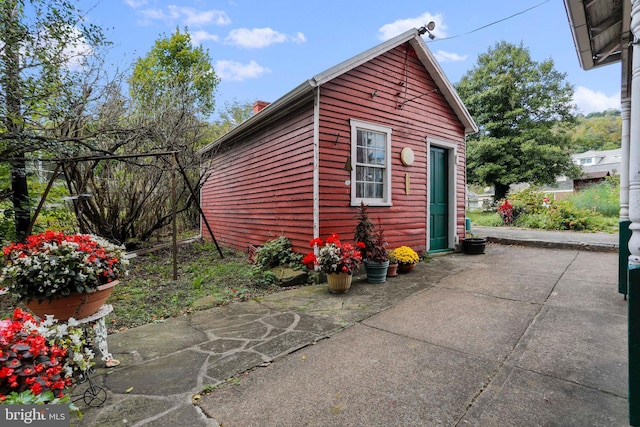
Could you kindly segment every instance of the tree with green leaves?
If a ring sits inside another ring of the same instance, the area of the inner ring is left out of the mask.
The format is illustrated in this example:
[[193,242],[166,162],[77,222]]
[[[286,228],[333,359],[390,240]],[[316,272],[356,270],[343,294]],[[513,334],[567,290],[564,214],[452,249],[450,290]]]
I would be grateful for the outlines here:
[[11,187],[9,193],[12,200],[16,239],[21,241],[26,237],[31,219],[31,206],[27,184],[28,166],[32,153],[45,153],[45,155],[63,157],[76,145],[83,141],[83,134],[79,127],[86,105],[92,94],[91,90],[75,90],[83,87],[79,84],[87,75],[85,68],[88,58],[95,56],[96,50],[108,44],[101,29],[93,24],[84,24],[84,15],[72,2],[63,0],[2,0],[0,7],[0,161],[9,165],[11,173]]
[[200,118],[208,117],[214,110],[215,104],[215,91],[219,81],[211,62],[209,52],[200,46],[193,46],[190,35],[187,29],[183,32],[179,28],[170,36],[164,35],[157,40],[149,53],[135,62],[132,76],[129,80],[131,97],[137,102],[137,107],[145,113],[165,111],[167,106],[190,107],[190,112]]
[[505,197],[511,184],[522,182],[534,184],[552,184],[559,175],[574,175],[577,171],[571,160],[571,141],[566,132],[573,121],[572,110],[573,87],[565,80],[567,74],[556,71],[552,59],[536,62],[531,58],[529,50],[503,41],[488,49],[486,53],[479,55],[476,66],[464,75],[455,88],[479,127],[481,132],[469,139],[467,146],[467,178],[469,182],[494,186],[496,201]]

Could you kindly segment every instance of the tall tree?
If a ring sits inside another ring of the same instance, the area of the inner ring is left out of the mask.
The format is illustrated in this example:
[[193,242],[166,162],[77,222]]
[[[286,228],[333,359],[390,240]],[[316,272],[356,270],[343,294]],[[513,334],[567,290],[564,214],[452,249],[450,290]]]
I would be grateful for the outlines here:
[[78,137],[54,128],[58,125],[68,125],[74,109],[84,104],[82,98],[72,100],[68,98],[68,87],[76,81],[78,72],[73,70],[82,67],[84,58],[93,55],[96,49],[107,44],[102,31],[98,26],[83,24],[83,13],[67,0],[2,0],[0,5],[0,162],[9,163],[11,171],[11,197],[14,209],[16,236],[19,241],[25,238],[31,218],[27,180],[27,165],[29,153],[40,150],[58,151]]
[[131,97],[136,101],[139,108],[147,113],[155,111],[165,111],[167,106],[174,106],[178,108],[191,107],[189,112],[200,118],[206,118],[214,111],[215,103],[215,91],[219,81],[211,62],[208,51],[199,46],[193,46],[187,29],[182,33],[178,27],[175,33],[169,36],[164,35],[156,41],[150,52],[144,57],[139,58],[134,65],[133,73],[129,81]]
[[488,49],[486,53],[479,55],[476,66],[464,75],[455,87],[481,130],[468,141],[467,172],[469,182],[493,186],[495,190],[495,200],[504,199],[511,184],[521,182],[536,184],[551,184],[558,175],[573,175],[577,171],[571,160],[571,142],[566,133],[567,125],[573,122],[572,109],[573,87],[565,81],[566,74],[555,71],[552,59],[539,62],[532,60],[529,50],[503,41]]

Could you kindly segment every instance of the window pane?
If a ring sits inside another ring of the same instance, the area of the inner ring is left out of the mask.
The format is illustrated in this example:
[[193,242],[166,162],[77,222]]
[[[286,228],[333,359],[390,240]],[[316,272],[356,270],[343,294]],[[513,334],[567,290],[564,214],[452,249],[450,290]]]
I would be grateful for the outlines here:
[[380,133],[376,133],[375,136],[375,147],[376,149],[384,151],[385,147],[385,135]]
[[383,198],[383,184],[379,183],[381,184],[374,184],[375,192],[374,198]]
[[366,186],[366,193],[365,197],[368,198],[373,198],[375,197],[374,188],[373,184],[365,184]]
[[372,159],[371,164],[381,165],[385,165],[385,154],[384,149],[380,150],[375,149],[377,150],[373,151],[372,152]]

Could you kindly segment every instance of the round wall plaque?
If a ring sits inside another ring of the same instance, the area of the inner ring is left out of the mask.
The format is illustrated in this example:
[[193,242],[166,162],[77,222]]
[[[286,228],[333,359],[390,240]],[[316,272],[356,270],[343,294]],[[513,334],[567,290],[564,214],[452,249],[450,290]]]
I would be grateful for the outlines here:
[[401,154],[401,161],[403,165],[408,166],[412,165],[414,162],[414,153],[412,149],[408,147],[406,147],[402,149]]

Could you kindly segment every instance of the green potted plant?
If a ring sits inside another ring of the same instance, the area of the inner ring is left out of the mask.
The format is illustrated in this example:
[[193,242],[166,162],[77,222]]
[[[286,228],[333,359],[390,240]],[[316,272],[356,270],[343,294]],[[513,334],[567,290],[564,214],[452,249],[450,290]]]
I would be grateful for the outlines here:
[[311,252],[305,256],[305,261],[314,263],[317,271],[326,273],[329,291],[335,293],[346,293],[350,288],[354,272],[359,269],[362,261],[361,255],[359,250],[362,246],[361,242],[357,248],[348,243],[342,243],[339,239],[338,234],[334,233],[329,236],[325,243],[319,238],[312,239],[310,243],[312,247],[318,247],[318,254]]
[[400,246],[394,250],[394,255],[398,262],[398,270],[403,273],[410,272],[415,266],[419,262],[420,258],[418,254],[411,247],[407,246]]
[[57,320],[66,320],[71,317],[78,319],[88,316],[98,311],[117,283],[119,278],[127,274],[128,261],[125,257],[124,247],[115,245],[99,237],[85,234],[65,234],[61,232],[49,231],[40,234],[29,236],[24,243],[13,243],[3,249],[5,262],[0,278],[2,285],[7,291],[16,295],[33,312],[41,318],[52,314]]
[[384,231],[379,218],[378,219],[378,225],[373,230],[369,245],[366,249],[366,257],[364,261],[366,273],[367,273],[367,281],[371,283],[385,283],[389,264],[388,251],[388,244],[384,235]]

